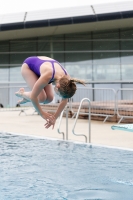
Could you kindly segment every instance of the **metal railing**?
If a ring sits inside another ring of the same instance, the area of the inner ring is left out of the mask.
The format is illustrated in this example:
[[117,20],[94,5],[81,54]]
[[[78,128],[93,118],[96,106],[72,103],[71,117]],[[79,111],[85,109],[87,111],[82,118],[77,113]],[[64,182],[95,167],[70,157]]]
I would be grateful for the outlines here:
[[116,93],[116,100],[117,116],[121,119],[117,122],[119,123],[125,118],[129,118],[133,119],[133,89],[127,88],[123,88],[125,89],[118,89]]
[[[63,137],[63,141],[64,139],[68,140],[68,104],[63,111],[61,113],[59,119],[57,131],[60,135],[61,133]],[[60,131],[60,128],[63,116],[64,113],[66,113],[66,135],[65,133]],[[66,137],[65,138],[65,136],[66,136]]]
[[[76,117],[75,119],[77,123],[77,119],[80,115],[84,115],[89,116],[89,120],[90,119],[90,115],[93,116],[100,116],[104,117],[104,123],[109,117],[113,117],[115,115],[121,119],[117,122],[120,123],[124,118],[133,119],[133,89],[129,88],[118,89],[115,91],[114,89],[110,88],[98,88],[82,87],[78,87],[76,94],[71,98],[67,105],[67,109],[64,110],[61,114],[60,119],[59,117],[58,133],[62,134],[63,138],[64,139],[68,140],[68,112],[71,112]],[[19,116],[22,112],[26,114],[26,110],[32,107],[32,103],[28,103],[20,105],[17,103],[19,99],[19,98],[15,96],[15,92],[19,90],[20,86],[20,84],[13,86],[7,84],[6,86],[0,86],[0,112],[7,111],[20,111]],[[67,113],[66,114],[66,131],[65,133],[61,131],[60,132],[60,127],[63,115],[63,112]],[[87,99],[91,102],[91,106],[87,104],[89,103],[81,100],[83,100],[83,99]],[[29,91],[28,87],[24,85],[25,91]],[[74,127],[72,131],[74,135],[75,133],[74,129],[76,124],[75,124],[74,123]],[[48,107],[45,111],[49,112]],[[89,143],[91,140],[91,138],[89,138]],[[51,106],[50,109],[54,109]],[[86,141],[87,141],[86,137],[84,136]],[[81,104],[82,101],[82,106]]]
[[[88,91],[92,90],[93,91],[97,91],[101,92],[102,90],[102,94],[99,100],[100,101],[95,101],[95,102],[97,105],[95,109],[97,109],[98,106],[104,109],[108,112],[113,112],[111,113],[102,114],[98,113],[93,113],[94,111],[94,107],[92,106],[96,105],[92,103],[95,103],[88,98],[85,98],[81,99],[80,104],[79,101],[76,105],[79,108],[75,111],[74,112],[74,107],[75,105],[72,99],[69,101],[69,110],[74,113],[75,117],[76,116],[74,124],[72,131],[74,135],[79,136],[84,136],[85,138],[85,142],[87,142],[89,137],[89,143],[91,143],[91,115],[106,116],[104,122],[106,121],[108,117],[113,117],[115,114],[121,119],[117,122],[119,123],[125,118],[132,118],[133,120],[133,89],[128,88],[122,89],[118,89],[116,92],[114,89],[108,88],[89,88]],[[88,115],[89,123],[88,122],[89,128],[89,136],[87,139],[87,136],[82,134],[79,134],[75,133],[75,128],[79,114],[81,114]],[[87,93],[83,92],[83,90],[85,89],[81,88],[82,92],[82,95],[81,95],[80,90],[78,96],[77,100],[78,99],[83,97],[81,96],[83,95],[85,94],[87,97]],[[83,104],[85,100],[88,100],[89,104],[89,106],[85,105],[87,104]],[[89,109],[89,111],[84,111],[86,112],[81,111],[82,109],[83,108]],[[107,94],[110,94],[107,98],[106,96]],[[110,100],[110,96],[111,94],[111,99]]]
[[[104,122],[110,117],[113,117],[116,113],[116,92],[114,89],[110,88],[91,88],[87,87],[83,88],[84,87],[78,87],[76,94],[73,96],[70,102],[70,109],[73,114],[73,116],[74,118],[77,113],[79,103],[83,98],[87,98],[90,99],[91,103],[91,115],[96,116],[100,116],[105,117]],[[81,115],[88,115],[88,105],[84,103],[80,112]]]
[[[80,103],[77,113],[74,123],[72,130],[73,134],[77,136],[84,136],[85,138],[85,142],[87,142],[91,143],[91,103],[89,99],[87,98],[83,98]],[[79,114],[80,110],[82,107],[82,105],[84,101],[88,101],[89,106],[88,107],[89,111],[88,112],[88,126],[89,124],[88,133],[88,138],[86,135],[80,134],[75,133],[75,127],[77,123],[77,121]],[[88,139],[89,137],[89,141]]]
[[[6,85],[8,86],[0,86],[0,112],[7,111],[20,111],[19,116],[21,113],[25,113],[26,115],[26,110],[33,105],[31,104],[33,103],[28,102],[30,103],[22,104],[21,105],[17,102],[21,99],[19,98],[15,95],[15,92],[17,92],[21,86],[10,86]],[[28,87],[24,86],[26,87],[22,87],[26,90],[24,91],[28,91]]]
[[[77,136],[81,136],[85,137],[85,142],[87,142],[91,143],[91,103],[89,99],[87,98],[83,98],[80,103],[76,117],[74,123],[72,130],[72,133]],[[75,127],[77,123],[78,115],[79,117],[80,110],[84,101],[87,101],[89,105],[88,108],[89,109],[88,114],[89,112],[88,119],[88,126],[89,124],[88,131],[88,138],[86,135],[80,134],[75,133]],[[68,104],[62,112],[59,118],[58,127],[57,129],[58,133],[63,135],[63,141],[65,138],[65,134],[66,136],[66,140],[68,140],[68,113],[69,107]],[[66,135],[65,133],[60,131],[60,128],[64,112],[65,114],[66,112]]]

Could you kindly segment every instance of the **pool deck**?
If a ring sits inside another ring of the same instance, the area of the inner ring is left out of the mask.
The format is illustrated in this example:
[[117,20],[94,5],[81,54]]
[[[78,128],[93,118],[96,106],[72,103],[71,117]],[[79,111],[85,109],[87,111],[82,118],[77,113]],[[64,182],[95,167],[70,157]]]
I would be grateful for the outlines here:
[[[35,114],[37,113],[33,114],[34,110],[32,108],[28,110],[26,110],[26,116],[25,113],[21,113],[21,115],[19,115],[20,111],[6,111],[0,112],[0,132],[4,132],[20,134],[39,136],[43,137],[52,138],[62,139],[62,135],[57,132],[58,125],[59,121],[59,119],[58,118],[54,129],[52,131],[52,128],[47,129],[46,130],[44,126],[45,122],[39,115]],[[118,130],[113,130],[112,131],[111,126],[116,124],[117,123],[107,122],[103,123],[102,121],[98,121],[92,120],[91,123],[91,141],[93,144],[100,145],[115,147],[125,148],[129,149],[133,149],[133,132],[130,132]],[[78,119],[75,128],[75,132],[78,134],[83,134],[88,135],[88,120],[86,119]],[[74,119],[70,118],[68,118],[68,139],[69,141],[73,141],[84,142],[85,138],[82,136],[76,136],[72,133],[72,129],[74,124]],[[66,132],[66,119],[64,118],[63,117],[60,129],[61,132]]]

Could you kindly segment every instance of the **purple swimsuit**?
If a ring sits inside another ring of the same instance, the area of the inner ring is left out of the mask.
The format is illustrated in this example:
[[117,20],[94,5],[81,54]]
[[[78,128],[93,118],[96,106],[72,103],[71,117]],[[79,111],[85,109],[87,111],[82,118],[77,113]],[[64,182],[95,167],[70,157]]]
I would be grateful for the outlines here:
[[48,84],[53,83],[51,82],[55,82],[54,81],[55,70],[54,63],[58,63],[61,67],[66,75],[67,75],[67,72],[66,71],[61,65],[58,61],[54,60],[43,60],[35,56],[31,57],[27,57],[29,58],[25,59],[23,63],[26,63],[33,72],[39,77],[40,77],[40,66],[45,62],[50,62],[52,65],[53,70],[52,77],[49,82]]

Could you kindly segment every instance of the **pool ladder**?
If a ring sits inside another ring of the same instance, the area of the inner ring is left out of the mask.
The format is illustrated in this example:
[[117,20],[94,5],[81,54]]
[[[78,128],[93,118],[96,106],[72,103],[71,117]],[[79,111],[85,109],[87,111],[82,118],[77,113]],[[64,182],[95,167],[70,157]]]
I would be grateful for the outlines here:
[[[87,144],[87,142],[91,143],[91,103],[89,99],[87,98],[83,98],[80,103],[77,113],[75,118],[74,123],[72,130],[72,133],[77,136],[81,136],[85,137],[85,141]],[[78,117],[80,112],[80,110],[84,101],[88,101],[89,106],[88,123],[88,138],[87,136],[83,134],[79,134],[75,133],[75,129],[77,122]],[[65,138],[65,133],[60,131],[60,127],[64,111],[65,113],[66,111],[66,140],[68,140],[68,106],[66,106],[66,107],[62,112],[60,116],[58,126],[58,130],[57,128],[58,133],[63,135],[63,141]]]
[[[58,127],[57,130],[59,134],[62,134],[63,138],[64,141],[65,139],[68,140],[68,104],[63,111],[61,113],[59,119]],[[64,112],[66,112],[66,139],[65,137],[65,133],[60,131],[60,128],[63,116]]]

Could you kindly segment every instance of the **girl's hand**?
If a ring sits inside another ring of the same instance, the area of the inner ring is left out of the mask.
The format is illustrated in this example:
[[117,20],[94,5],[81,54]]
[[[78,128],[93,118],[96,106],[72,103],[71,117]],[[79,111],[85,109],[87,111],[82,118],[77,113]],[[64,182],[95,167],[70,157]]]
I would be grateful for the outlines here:
[[55,116],[46,112],[45,113],[42,117],[46,120],[45,128],[49,128],[52,124],[54,129],[54,125],[56,120]]
[[44,127],[48,129],[50,126],[54,126],[51,128],[54,129],[55,122],[53,123],[49,122],[45,122],[47,123],[43,126],[46,126]]

